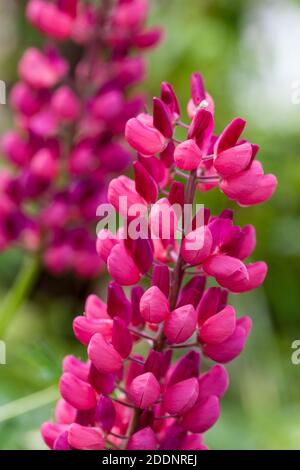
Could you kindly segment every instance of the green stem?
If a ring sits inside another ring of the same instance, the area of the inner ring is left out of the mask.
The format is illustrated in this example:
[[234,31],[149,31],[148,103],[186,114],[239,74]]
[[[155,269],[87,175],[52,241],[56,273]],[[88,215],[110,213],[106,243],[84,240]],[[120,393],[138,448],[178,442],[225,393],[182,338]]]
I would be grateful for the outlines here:
[[54,402],[59,398],[59,394],[57,386],[52,386],[48,388],[41,391],[36,392],[30,395],[21,398],[0,406],[0,423],[15,418],[19,416],[33,411]]
[[28,297],[34,285],[38,275],[40,267],[40,264],[38,256],[26,257],[24,262],[12,286],[5,296],[3,301],[0,305],[0,338],[4,339],[8,328],[16,314],[17,314],[24,301],[24,299]]

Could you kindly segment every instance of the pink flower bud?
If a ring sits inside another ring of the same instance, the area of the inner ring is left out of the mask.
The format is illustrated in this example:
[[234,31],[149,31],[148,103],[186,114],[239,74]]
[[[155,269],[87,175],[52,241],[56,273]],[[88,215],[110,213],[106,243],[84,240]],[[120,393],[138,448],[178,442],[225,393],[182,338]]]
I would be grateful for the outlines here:
[[13,131],[9,131],[2,137],[1,142],[1,149],[12,162],[20,166],[27,165],[31,157],[32,152],[29,145],[25,142],[17,132]]
[[155,377],[159,380],[161,379],[163,370],[164,362],[164,354],[160,352],[151,349],[144,364],[143,371],[143,373],[148,372],[152,372]]
[[199,302],[203,294],[206,282],[205,276],[200,275],[198,276],[194,276],[186,285],[182,287],[177,305],[177,308],[183,306],[190,304],[196,309]]
[[73,374],[66,372],[61,377],[59,386],[61,395],[70,405],[79,410],[85,410],[93,408],[96,404],[96,395],[92,387],[88,383],[81,380]]
[[144,319],[141,317],[139,305],[140,305],[140,300],[144,292],[143,288],[139,286],[136,286],[132,288],[131,293],[131,301],[132,313],[132,317],[131,321],[133,326],[139,326],[144,324]]
[[252,157],[252,146],[247,142],[238,143],[238,140],[244,129],[247,122],[240,118],[235,118],[224,130],[217,140],[214,146],[214,151],[215,155],[214,166],[220,175],[225,178],[243,170],[249,165]]
[[108,314],[107,313],[107,307],[105,303],[97,296],[93,294],[92,294],[87,297],[85,304],[85,309],[84,309],[86,317],[90,319],[108,319],[110,318]]
[[44,103],[41,94],[37,91],[31,88],[30,86],[23,82],[18,82],[12,89],[10,95],[10,102],[13,107],[19,112],[27,116],[32,116],[41,110]]
[[79,410],[76,417],[76,423],[81,425],[84,426],[88,426],[93,425],[95,416],[95,406],[94,408],[87,410]]
[[89,427],[78,425],[80,424],[73,423],[70,427],[68,433],[68,441],[71,447],[80,450],[101,450],[105,448],[105,444],[104,439],[102,433],[99,429],[95,427]]
[[113,318],[116,316],[118,316],[124,320],[128,324],[131,318],[131,305],[126,296],[121,286],[114,282],[111,282],[108,287],[107,304],[107,310],[109,315]]
[[78,8],[79,0],[59,0],[59,6],[62,11],[70,16],[70,17],[75,18],[79,12],[78,13]]
[[228,387],[229,383],[229,378],[227,370],[221,365],[217,364],[210,369],[199,377],[199,390],[198,401],[202,400],[210,395],[214,395],[220,398],[224,395]]
[[161,239],[165,240],[169,240],[174,238],[178,225],[178,220],[177,215],[174,209],[166,198],[162,198],[153,205],[151,209],[149,223],[152,234]]
[[171,139],[173,135],[173,131],[172,116],[168,107],[163,101],[158,98],[153,98],[153,123],[154,127],[160,131],[165,138]]
[[101,333],[105,339],[109,340],[111,337],[113,325],[113,321],[110,319],[100,319],[88,318],[84,316],[77,316],[73,321],[73,330],[76,337],[83,345],[88,345],[93,335],[97,333]]
[[158,323],[162,322],[166,318],[169,313],[169,303],[166,297],[158,287],[152,286],[144,293],[140,301],[140,312],[142,316],[147,322],[152,323]]
[[239,227],[235,227],[231,219],[230,218],[226,218],[219,216],[221,217],[216,217],[207,224],[211,232],[213,239],[213,251],[218,251],[218,252],[222,251],[224,245],[226,247],[225,250],[227,254],[227,248],[233,241],[237,234],[240,230]]
[[218,306],[220,301],[221,289],[217,287],[211,287],[206,290],[197,307],[198,321],[199,325],[202,325],[208,318],[217,313]]
[[251,160],[252,154],[252,148],[250,143],[244,142],[233,147],[218,154],[217,155],[214,161],[214,166],[219,175],[225,178],[229,176],[233,175],[242,171],[248,166]]
[[193,450],[191,451],[200,450],[208,450],[208,447],[203,443],[203,439],[201,435],[197,434],[189,434],[191,435],[186,435],[186,436],[183,440],[180,445],[179,450]]
[[166,82],[162,82],[161,89],[161,98],[164,103],[168,106],[175,119],[178,119],[180,115],[180,108],[178,100],[174,91],[172,85]]
[[218,397],[211,395],[198,403],[192,408],[184,414],[181,423],[184,428],[189,431],[195,433],[204,433],[213,426],[218,419],[220,414],[220,410],[219,401]]
[[216,344],[207,344],[203,346],[203,351],[206,356],[212,359],[217,362],[224,363],[228,363],[239,355],[242,351],[245,345],[246,340],[247,336],[244,328],[240,326],[237,326],[233,334],[222,343]]
[[140,26],[144,23],[147,17],[148,13],[149,5],[147,0],[132,0],[129,2],[121,2],[115,10],[114,13],[113,20],[116,25],[123,28],[128,28],[129,30],[138,28]]
[[179,382],[168,388],[164,394],[163,399],[163,406],[165,411],[171,415],[175,415],[177,414],[181,415],[183,414],[195,405],[198,396],[199,390],[198,380],[195,378],[191,378],[186,380]]
[[121,92],[117,90],[111,90],[113,91],[108,91],[94,98],[90,106],[92,115],[96,118],[103,121],[111,121],[116,118],[121,112],[123,108],[124,100],[123,96]]
[[[73,8],[74,23],[72,30],[72,38],[76,44],[85,45],[93,38],[93,32],[94,34],[97,19],[94,11],[90,7],[90,5],[81,4],[80,7],[81,7],[77,12]],[[69,0],[67,0],[67,4],[71,4]],[[76,12],[74,16],[74,11]]]
[[[127,177],[123,175],[113,180],[109,183],[108,192],[108,200],[113,206],[123,217],[127,217],[128,211],[133,205],[137,204],[142,216],[147,210],[147,203],[145,199],[141,197],[136,190],[134,181]],[[126,202],[124,199],[120,199],[120,197],[127,197]]]
[[29,123],[29,127],[30,131],[42,138],[47,138],[54,137],[58,130],[58,120],[55,116],[51,109],[47,108],[47,109],[43,110],[32,117]]
[[137,191],[148,203],[152,203],[156,202],[158,195],[158,186],[156,182],[143,165],[139,161],[135,161],[133,165],[134,166],[135,180],[135,187]]
[[57,403],[55,409],[55,417],[56,421],[60,424],[70,424],[74,422],[76,418],[77,410],[77,409],[72,406],[67,402],[63,399],[60,399]]
[[107,260],[107,267],[110,274],[115,281],[121,285],[128,286],[135,284],[139,281],[141,276],[139,270],[135,264],[129,252],[126,248],[123,243],[119,243],[113,247]]
[[237,293],[241,292],[245,292],[259,287],[264,281],[267,274],[268,267],[267,267],[266,263],[262,262],[257,262],[247,265],[248,279],[237,282],[229,286],[230,290]]
[[91,364],[89,374],[89,381],[90,383],[93,387],[95,391],[100,394],[107,395],[113,392],[115,387],[115,375],[111,373],[100,373],[93,364]]
[[203,108],[198,110],[193,119],[188,134],[188,139],[195,139],[196,142],[202,154],[206,154],[209,147],[210,141],[212,136],[214,124],[213,116],[211,112]]
[[238,259],[225,255],[213,255],[205,260],[203,264],[203,268],[206,273],[216,278],[217,282],[222,286],[226,288],[229,284],[231,287],[236,283],[247,281],[249,278],[248,272],[245,265]]
[[71,121],[75,120],[78,116],[80,111],[80,103],[78,98],[74,92],[70,88],[66,86],[62,86],[56,90],[53,95],[51,101],[51,108],[56,116],[58,118],[64,121]]
[[67,68],[65,63],[57,64],[37,49],[33,48],[29,48],[23,56],[19,64],[19,73],[22,79],[29,83],[33,88],[49,88],[53,86],[65,75]]
[[[183,183],[182,182],[174,181],[171,186],[170,189],[168,199],[171,205],[176,205],[180,207],[182,212],[184,209],[185,187]],[[177,216],[179,220],[180,214],[178,212]]]
[[181,253],[182,257],[188,264],[192,265],[196,265],[201,263],[210,255],[212,247],[212,236],[210,230],[207,226],[202,226],[191,232],[187,234],[182,242]]
[[194,377],[198,377],[199,373],[200,363],[200,354],[195,351],[191,351],[179,359],[172,373],[168,382],[168,387],[178,382]]
[[64,357],[63,364],[63,372],[68,372],[74,375],[80,379],[86,382],[88,382],[89,370],[89,364],[83,362],[78,359],[74,356],[73,355],[69,355]]
[[181,343],[185,341],[191,337],[195,331],[197,323],[197,315],[195,310],[193,306],[189,304],[178,308],[171,312],[168,316],[165,322],[164,327],[164,331],[170,343],[174,343],[176,344]]
[[[128,390],[129,387],[134,378],[143,374],[144,370],[144,365],[141,363],[129,361],[126,378],[126,389]],[[136,354],[132,356],[133,358],[139,361],[143,361],[145,359],[141,356]]]
[[229,305],[224,308],[223,310],[207,319],[201,327],[200,332],[200,341],[204,343],[218,344],[224,341],[233,334],[236,326],[236,322],[235,311],[233,307]]
[[101,166],[108,172],[121,173],[127,168],[132,159],[132,156],[128,149],[116,142],[112,142],[112,143],[104,145],[99,148],[97,152],[97,156],[99,156],[101,162]]
[[128,442],[127,449],[128,450],[156,450],[157,446],[157,441],[156,436],[154,432],[149,426],[138,431],[131,436]]
[[46,148],[42,148],[34,155],[30,163],[30,167],[33,174],[42,180],[46,181],[50,181],[54,180],[57,176],[59,169],[59,164],[57,159],[53,152]]
[[237,142],[245,128],[246,124],[245,120],[241,118],[234,118],[231,122],[224,130],[219,137],[215,143],[214,147],[214,151],[216,155],[222,152],[235,146]]
[[144,238],[139,237],[135,240],[127,239],[124,243],[130,251],[132,258],[140,273],[140,274],[144,274],[149,271],[153,264],[153,248],[152,241]]
[[251,225],[247,225],[242,228],[238,236],[232,241],[232,246],[229,250],[228,254],[231,256],[236,257],[242,260],[249,257],[255,249],[256,243],[256,233],[255,228]]
[[166,139],[158,130],[151,126],[146,124],[139,118],[132,118],[127,122],[125,132],[125,136],[129,144],[137,151],[142,154],[146,156],[150,156],[160,152],[165,148],[167,142]]
[[154,258],[156,261],[164,263],[164,264],[172,262],[174,259],[173,255],[177,256],[178,254],[178,244],[176,240],[163,240],[156,237],[152,239],[153,243],[154,253]]
[[167,168],[163,162],[155,157],[155,156],[146,157],[140,154],[138,154],[138,160],[146,169],[151,175],[155,181],[159,184],[160,188],[165,186],[167,181],[168,181],[168,173]]
[[214,102],[212,98],[209,93],[205,91],[204,81],[202,75],[199,73],[193,73],[191,77],[191,98],[188,104],[187,110],[190,118],[192,119],[195,115],[201,106],[202,104],[205,108],[205,109],[214,114]]
[[74,146],[70,153],[69,160],[69,166],[70,172],[74,175],[80,175],[87,174],[94,170],[96,165],[95,160],[95,151],[92,146],[89,142],[83,141]]
[[169,141],[169,142],[165,148],[160,154],[160,162],[164,164],[166,168],[170,168],[173,166],[174,162],[174,157],[175,145],[173,141]]
[[203,77],[199,72],[198,72],[191,74],[191,96],[196,106],[200,104],[202,101],[206,99],[205,87]]
[[107,262],[107,259],[112,249],[115,245],[119,243],[119,242],[113,234],[107,229],[103,229],[98,233],[96,245],[97,252],[101,258],[104,262]]
[[152,47],[153,47],[158,44],[163,36],[163,31],[159,28],[156,27],[149,29],[144,32],[143,31],[138,33],[134,36],[134,44],[137,48],[142,49],[146,49]]
[[30,0],[27,6],[26,13],[27,17],[31,23],[45,34],[55,39],[62,40],[68,39],[72,30],[73,18],[61,10],[57,5],[40,0]]
[[59,435],[66,431],[69,427],[67,425],[59,424],[48,422],[44,422],[46,423],[43,423],[40,429],[41,433],[42,436],[44,441],[49,448],[53,449],[55,441],[59,436]]
[[112,336],[112,343],[117,352],[124,358],[128,357],[131,351],[133,343],[132,337],[124,320],[118,317],[114,317],[113,323]]
[[68,450],[72,450],[71,446],[69,445],[68,438],[68,431],[64,431],[64,432],[60,434],[57,438],[54,443],[53,450],[63,451]]
[[129,395],[135,406],[141,409],[144,409],[154,404],[158,399],[160,395],[160,386],[157,380],[154,375],[150,372],[138,376],[133,379],[129,387]]
[[121,369],[123,361],[120,355],[113,346],[112,344],[108,343],[99,332],[92,337],[90,342],[88,346],[88,355],[90,359],[98,370],[102,373],[112,373],[117,372]]
[[170,274],[169,269],[167,266],[163,265],[157,265],[153,267],[152,278],[152,286],[157,286],[166,297],[168,297],[169,293],[170,283]]
[[185,141],[180,144],[175,148],[174,157],[175,162],[177,167],[183,170],[189,171],[197,169],[200,163],[202,158],[202,154],[197,144],[193,139],[190,139]]
[[101,427],[104,432],[110,432],[115,423],[116,417],[116,410],[114,405],[111,399],[103,395],[99,399],[96,407],[95,416],[95,423]]
[[245,206],[259,204],[269,199],[275,191],[277,184],[277,180],[275,176],[271,174],[265,175],[263,174],[263,170],[261,165],[258,161],[254,161],[248,169],[225,179],[220,183],[220,188],[227,196],[230,199],[236,200],[240,205]]

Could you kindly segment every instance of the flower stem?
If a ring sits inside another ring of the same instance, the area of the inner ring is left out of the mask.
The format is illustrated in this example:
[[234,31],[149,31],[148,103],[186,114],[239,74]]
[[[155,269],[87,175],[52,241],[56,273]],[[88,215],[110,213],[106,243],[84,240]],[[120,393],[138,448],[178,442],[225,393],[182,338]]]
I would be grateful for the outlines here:
[[30,293],[34,285],[38,275],[40,267],[40,264],[38,256],[26,257],[13,285],[7,293],[3,301],[0,306],[0,338],[4,338],[8,328],[16,314],[17,314],[24,300]]
[[[171,311],[175,309],[177,301],[178,295],[182,282],[184,274],[185,267],[185,263],[181,255],[179,255],[173,272],[172,279],[171,287],[169,297],[169,302]],[[189,205],[193,204],[195,193],[196,188],[197,176],[196,170],[191,172],[187,183],[185,197],[185,204]],[[165,336],[162,327],[156,340],[156,348],[159,352],[163,350],[165,346]],[[180,246],[179,251],[180,253]]]
[[[184,275],[185,265],[183,258],[179,254],[172,276],[171,288],[170,290],[169,299],[170,309],[172,310],[176,307],[178,296],[179,291],[181,286]],[[193,204],[196,189],[197,179],[197,174],[196,169],[190,173],[187,183],[185,195],[185,204],[189,205]],[[166,339],[162,325],[158,333],[154,344],[154,348],[158,351],[163,351],[166,345]],[[133,414],[132,420],[128,432],[128,437],[135,433],[139,423],[139,419],[142,412],[141,409],[136,408]],[[180,246],[179,251],[180,253]]]
[[33,411],[49,404],[56,401],[59,397],[59,393],[56,385],[43,390],[34,393],[25,397],[20,398],[3,405],[0,408],[0,423],[3,423],[5,421],[19,417],[19,416]]

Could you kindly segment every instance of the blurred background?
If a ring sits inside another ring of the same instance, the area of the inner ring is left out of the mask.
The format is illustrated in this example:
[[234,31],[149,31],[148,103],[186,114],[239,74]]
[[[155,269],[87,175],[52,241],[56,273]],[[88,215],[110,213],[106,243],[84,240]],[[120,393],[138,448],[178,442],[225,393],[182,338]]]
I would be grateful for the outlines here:
[[[236,222],[240,224],[252,223],[256,226],[258,243],[254,259],[264,259],[269,264],[269,273],[264,286],[254,293],[232,296],[231,302],[238,308],[238,314],[249,314],[254,322],[253,331],[244,353],[230,366],[231,386],[222,403],[221,419],[207,435],[207,444],[213,449],[300,449],[300,365],[291,364],[292,342],[300,338],[300,95],[300,0],[151,0],[152,9],[151,22],[165,27],[166,36],[162,45],[150,55],[149,71],[145,89],[149,96],[157,94],[162,79],[173,83],[182,103],[187,102],[189,95],[189,75],[198,70],[204,74],[207,89],[214,98],[216,107],[216,124],[218,133],[235,115],[249,120],[245,137],[261,146],[260,157],[266,171],[276,173],[280,185],[272,200],[261,206],[242,209],[232,204],[236,212]],[[67,277],[56,280],[43,272],[36,280],[36,284],[29,298],[23,303],[15,321],[11,324],[6,338],[7,350],[7,365],[0,365],[0,449],[42,449],[44,445],[39,435],[39,425],[52,416],[63,355],[72,353],[82,355],[84,351],[74,340],[71,326],[73,317],[81,313],[86,293],[99,292],[105,288],[105,281],[84,284]],[[19,0],[0,0],[0,78],[10,87],[16,80],[17,63],[25,47],[40,43],[40,36],[24,22],[24,1]],[[22,254],[15,249],[0,255],[0,299],[9,291],[22,262]],[[218,213],[228,205],[224,196],[216,190],[198,199]],[[9,128],[12,122],[9,106],[0,105],[0,131]]]

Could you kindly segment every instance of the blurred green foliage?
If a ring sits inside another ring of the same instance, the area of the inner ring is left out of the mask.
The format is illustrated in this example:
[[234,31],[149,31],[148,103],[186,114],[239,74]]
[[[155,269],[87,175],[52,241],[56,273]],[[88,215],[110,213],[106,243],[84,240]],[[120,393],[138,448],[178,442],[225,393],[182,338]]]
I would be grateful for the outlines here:
[[[265,103],[265,97],[261,90],[246,103],[249,85],[259,85],[261,65],[257,54],[263,51],[263,37],[259,50],[251,38],[258,34],[255,11],[264,5],[271,12],[268,20],[275,37],[277,33],[277,17],[272,17],[272,7],[280,5],[283,12],[288,9],[300,16],[300,2],[240,0],[152,0],[152,23],[162,25],[166,31],[166,37],[160,48],[150,54],[149,74],[145,88],[149,96],[158,95],[160,82],[164,80],[172,82],[182,103],[187,103],[189,96],[189,74],[198,69],[204,74],[208,90],[214,98],[216,106],[216,129],[218,133],[236,114],[249,119],[245,137],[261,145],[260,157],[267,171],[275,173],[279,181],[278,191],[271,201],[262,206],[242,209],[226,201],[224,196],[217,191],[201,196],[200,201],[217,213],[228,206],[236,209],[236,222],[241,224],[252,223],[256,226],[258,243],[254,259],[265,259],[269,265],[269,275],[263,287],[256,292],[232,297],[231,301],[237,307],[239,314],[250,314],[254,320],[253,332],[244,353],[234,364],[230,365],[231,381],[230,390],[222,401],[222,416],[219,422],[207,435],[207,444],[214,449],[299,449],[300,387],[300,368],[291,363],[291,343],[300,337],[300,262],[300,166],[299,162],[300,146],[300,107],[284,101],[281,114]],[[4,449],[19,449],[44,448],[37,430],[41,422],[51,417],[53,410],[53,390],[48,388],[56,384],[61,370],[61,360],[64,354],[74,353],[83,354],[83,349],[74,341],[71,328],[72,318],[81,311],[85,294],[102,290],[105,284],[83,285],[67,277],[58,282],[44,273],[33,293],[23,306],[7,337],[7,366],[0,366],[0,446]],[[15,82],[17,62],[25,46],[39,43],[40,37],[24,21],[22,9],[24,2],[2,0],[0,24],[5,24],[7,50],[0,48],[0,62],[1,78],[10,83]],[[21,263],[21,254],[14,250],[0,256],[0,294],[4,294],[11,284]],[[10,125],[10,115],[2,106],[0,124],[2,128]],[[24,405],[18,401],[7,409],[7,404],[24,396],[29,396]],[[274,77],[270,68],[269,82],[264,85],[271,88]],[[43,390],[44,394],[38,399],[34,393]],[[267,65],[270,58],[267,54],[262,61]],[[249,28],[251,34],[247,41],[245,33]],[[275,45],[271,59],[276,60]],[[297,48],[300,44],[292,43],[291,47]],[[17,410],[14,418],[11,408]]]

